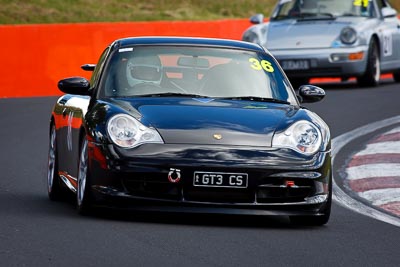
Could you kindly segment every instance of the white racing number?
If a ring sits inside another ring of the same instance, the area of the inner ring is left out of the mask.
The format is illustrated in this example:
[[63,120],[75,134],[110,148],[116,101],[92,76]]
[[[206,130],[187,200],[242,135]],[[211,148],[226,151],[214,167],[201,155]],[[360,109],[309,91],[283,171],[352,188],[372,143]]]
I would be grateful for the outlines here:
[[386,56],[391,56],[392,54],[392,35],[389,33],[385,33],[383,36],[383,55]]

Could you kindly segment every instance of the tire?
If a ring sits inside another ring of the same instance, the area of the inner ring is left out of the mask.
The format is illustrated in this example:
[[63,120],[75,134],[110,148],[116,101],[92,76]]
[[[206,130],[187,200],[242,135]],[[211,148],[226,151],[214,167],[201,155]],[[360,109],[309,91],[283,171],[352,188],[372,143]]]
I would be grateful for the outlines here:
[[380,60],[379,51],[377,43],[375,39],[372,39],[368,50],[367,67],[365,73],[361,76],[357,77],[357,81],[360,86],[363,87],[374,87],[378,85],[379,83],[381,71],[380,68]]
[[58,174],[58,162],[56,140],[56,131],[54,123],[52,123],[50,130],[49,142],[48,161],[47,182],[47,186],[48,196],[50,200],[55,201],[60,201],[66,199],[66,189],[62,186],[62,182]]
[[396,82],[400,82],[400,69],[399,71],[393,72],[393,77],[395,81]]
[[76,200],[76,204],[78,213],[82,215],[86,215],[90,213],[91,207],[91,199],[90,178],[88,166],[88,142],[85,136],[82,140],[81,144],[79,161],[78,170],[77,185]]

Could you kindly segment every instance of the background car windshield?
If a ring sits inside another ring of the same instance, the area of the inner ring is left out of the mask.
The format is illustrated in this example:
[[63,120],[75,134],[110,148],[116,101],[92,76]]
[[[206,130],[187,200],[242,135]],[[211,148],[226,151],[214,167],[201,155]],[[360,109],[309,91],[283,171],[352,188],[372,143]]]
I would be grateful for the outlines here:
[[273,20],[286,19],[294,19],[311,17],[320,16],[328,16],[332,17],[343,16],[360,16],[369,17],[374,16],[373,11],[373,2],[368,0],[281,0],[278,8],[272,16],[271,19]]
[[101,95],[105,97],[131,97],[164,94],[174,94],[195,95],[207,97],[215,97],[228,98],[248,96],[266,98],[272,98],[296,104],[297,102],[293,91],[287,79],[272,57],[265,53],[258,53],[253,51],[218,48],[175,46],[139,46],[121,48],[114,52],[105,73],[105,82],[103,83]]

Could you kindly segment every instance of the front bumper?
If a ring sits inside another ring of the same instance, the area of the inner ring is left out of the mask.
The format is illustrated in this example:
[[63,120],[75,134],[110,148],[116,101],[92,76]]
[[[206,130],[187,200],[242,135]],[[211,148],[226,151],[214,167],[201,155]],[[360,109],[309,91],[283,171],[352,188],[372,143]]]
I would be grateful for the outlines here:
[[[269,50],[282,65],[283,61],[293,61],[304,60],[308,62],[308,68],[303,69],[294,67],[292,68],[284,68],[285,73],[291,78],[302,78],[325,77],[336,77],[347,78],[355,76],[361,76],[365,71],[367,66],[368,46],[359,46],[352,48],[337,48],[315,49],[298,49],[276,50]],[[349,60],[349,55],[359,55],[362,53],[363,55],[361,59],[353,60]]]
[[[134,149],[126,150],[115,147],[111,145],[105,146],[90,142],[89,149],[89,168],[93,195],[96,205],[149,210],[160,210],[186,212],[243,214],[286,215],[297,215],[318,214],[327,204],[331,188],[331,157],[329,152],[319,153],[309,158],[287,149],[254,148],[244,147],[191,146],[186,145],[147,144]],[[193,181],[195,171],[241,173],[248,173],[248,188],[195,187]],[[180,170],[180,181],[172,182],[167,178],[172,168]]]

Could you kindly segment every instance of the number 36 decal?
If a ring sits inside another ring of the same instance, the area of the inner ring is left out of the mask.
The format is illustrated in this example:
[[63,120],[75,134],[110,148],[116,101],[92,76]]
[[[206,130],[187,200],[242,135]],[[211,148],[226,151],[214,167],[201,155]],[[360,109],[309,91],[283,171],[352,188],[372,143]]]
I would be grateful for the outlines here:
[[274,69],[272,65],[269,61],[265,60],[261,60],[261,61],[255,58],[250,58],[249,61],[251,63],[251,67],[255,70],[262,70],[262,69],[266,71],[267,72],[274,72]]

